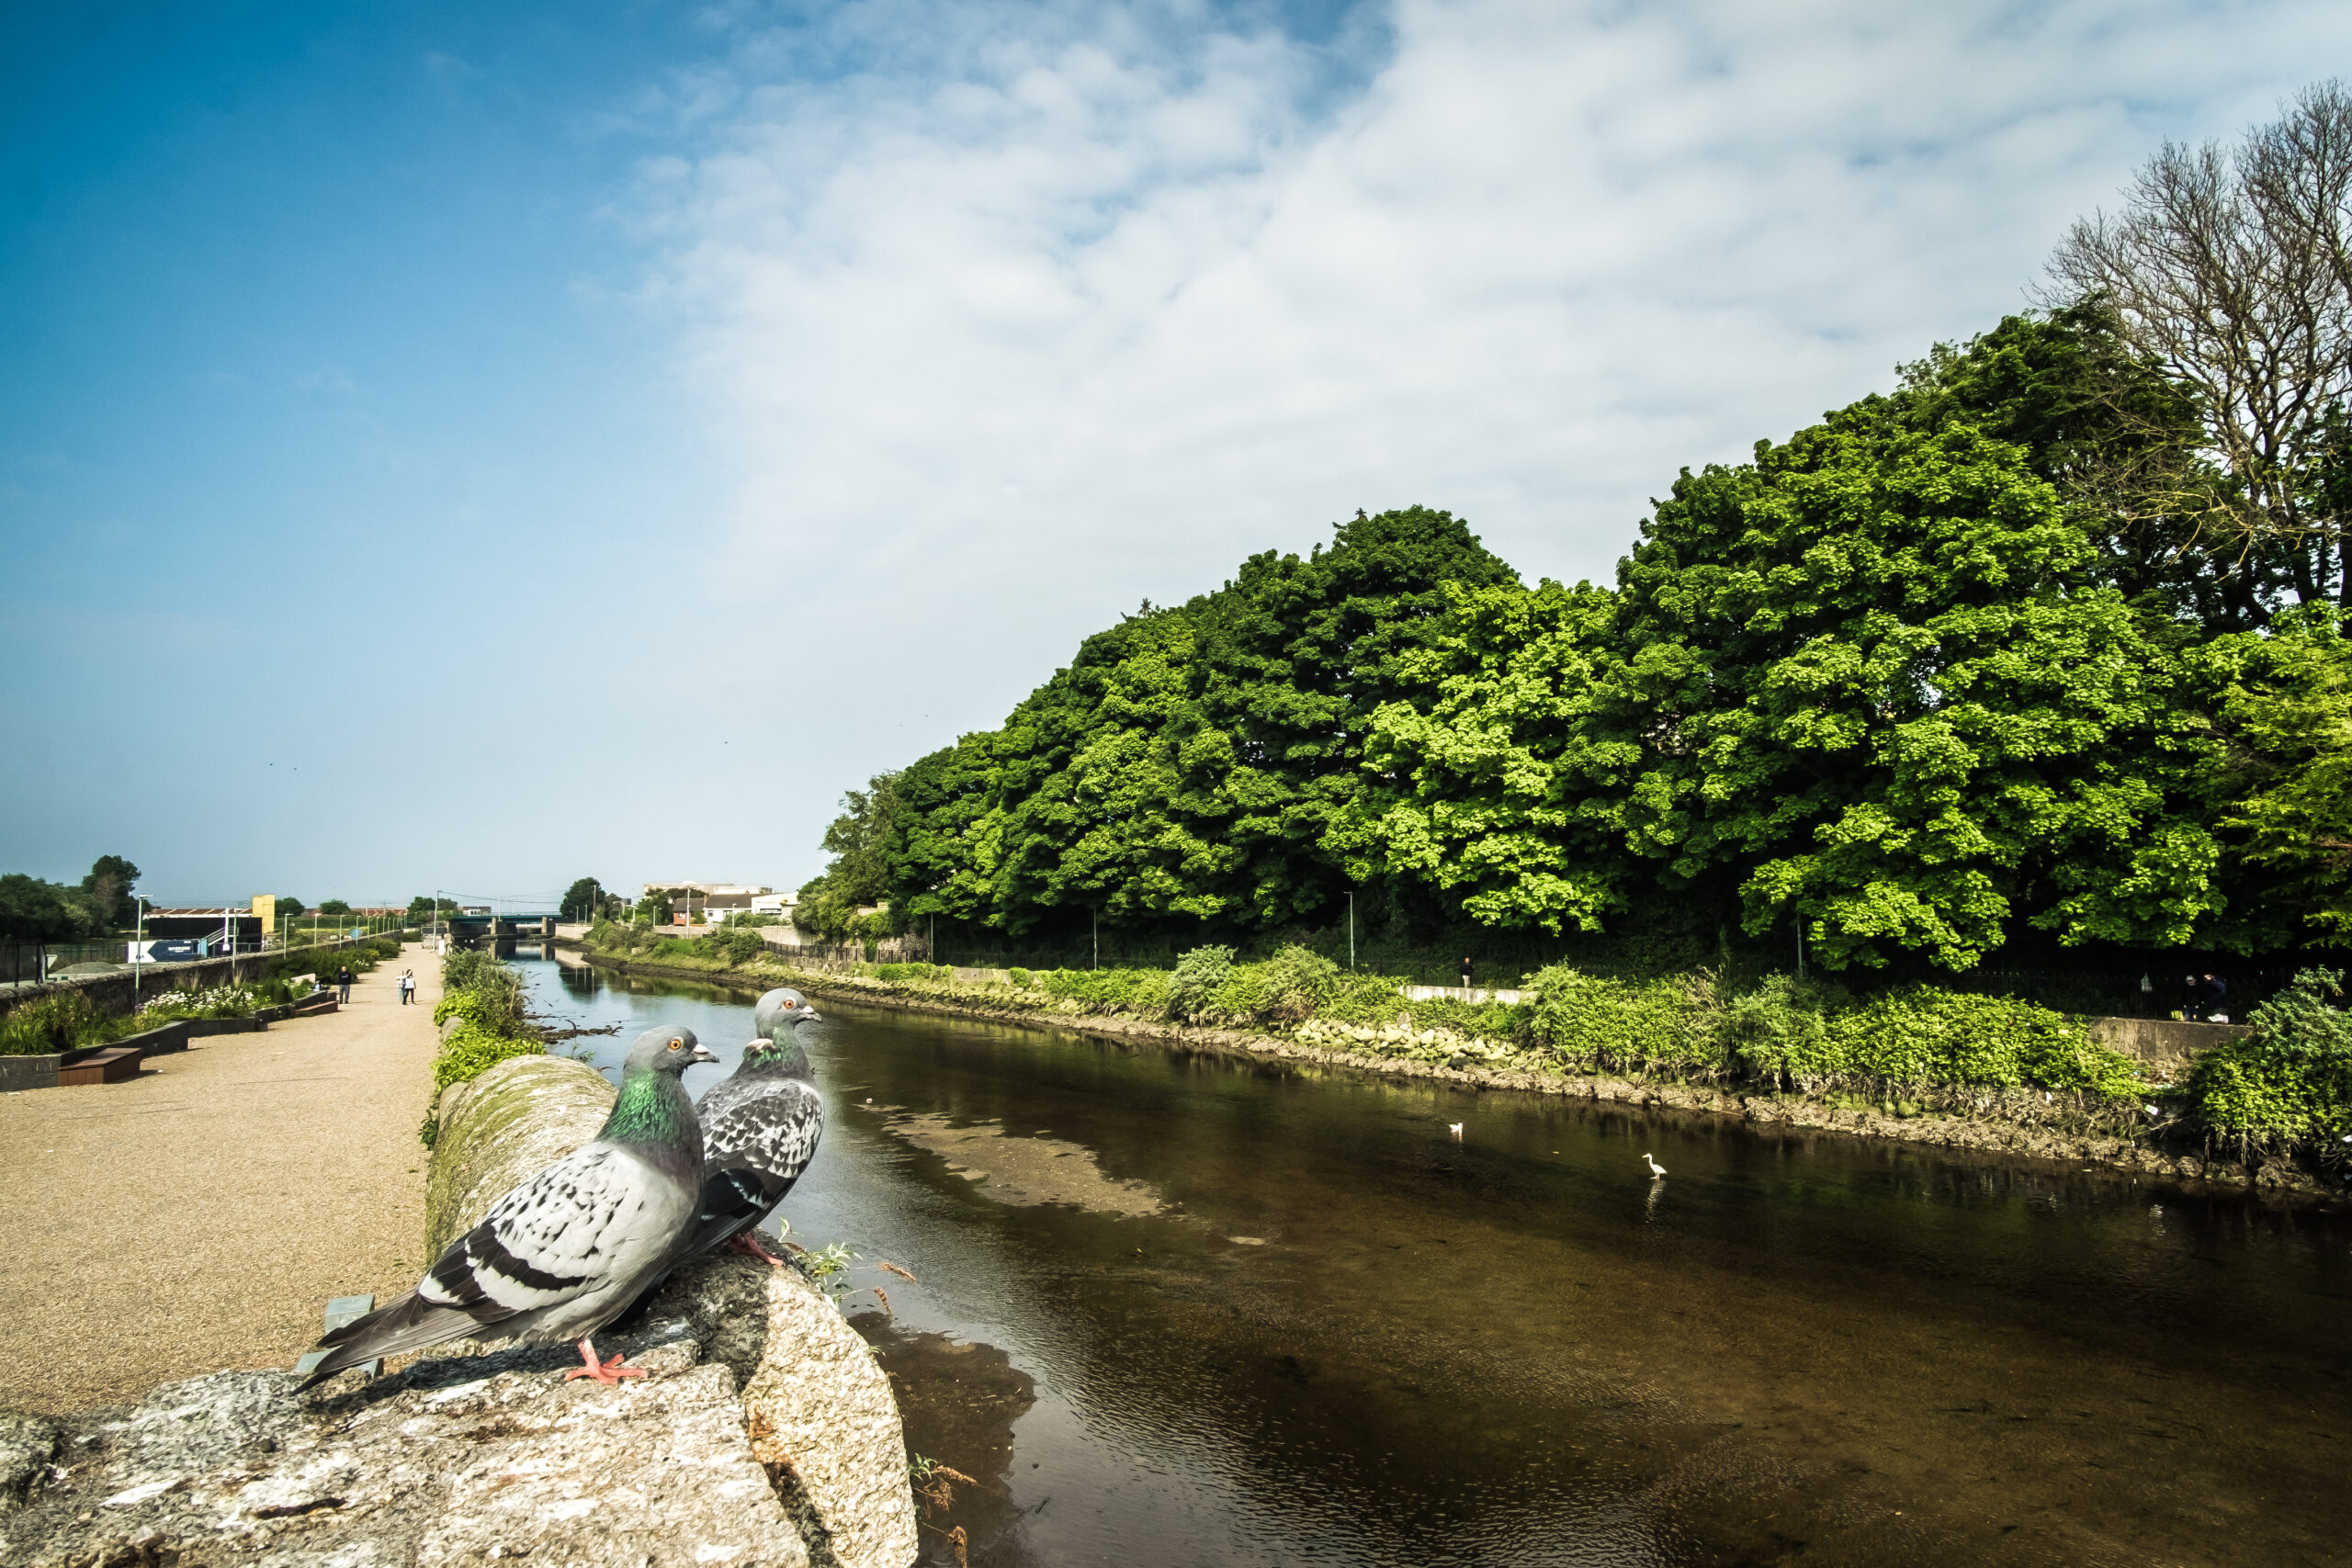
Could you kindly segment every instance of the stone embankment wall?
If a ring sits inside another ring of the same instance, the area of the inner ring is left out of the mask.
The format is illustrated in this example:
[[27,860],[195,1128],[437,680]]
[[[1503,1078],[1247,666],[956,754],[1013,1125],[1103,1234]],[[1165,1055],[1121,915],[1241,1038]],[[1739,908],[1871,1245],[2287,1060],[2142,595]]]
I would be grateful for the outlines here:
[[2254,1034],[2251,1025],[2109,1017],[2092,1020],[2088,1031],[2094,1042],[2144,1063],[2160,1081],[2183,1078],[2198,1057],[2230,1042]]
[[[159,1388],[135,1407],[56,1420],[0,1415],[0,1562],[48,1568],[250,1561],[276,1565],[452,1567],[510,1559],[603,1568],[910,1568],[919,1553],[902,1427],[888,1381],[831,1301],[797,1273],[730,1254],[686,1264],[642,1308],[598,1337],[651,1375],[611,1389],[560,1377],[578,1359],[569,1346],[493,1349],[465,1344],[439,1347],[381,1379],[347,1374],[299,1396],[289,1372],[226,1371]],[[525,1057],[504,1062],[446,1100],[433,1176],[432,1224],[451,1236],[471,1227],[503,1191],[595,1132],[614,1092],[592,1068],[560,1058]]]

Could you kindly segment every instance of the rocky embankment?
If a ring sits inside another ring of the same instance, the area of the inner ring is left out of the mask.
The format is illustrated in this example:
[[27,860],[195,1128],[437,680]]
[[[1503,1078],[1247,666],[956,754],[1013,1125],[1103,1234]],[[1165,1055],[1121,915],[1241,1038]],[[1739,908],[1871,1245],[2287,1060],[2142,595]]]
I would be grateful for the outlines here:
[[993,988],[931,986],[849,975],[804,972],[764,962],[746,970],[678,965],[625,958],[582,948],[590,961],[628,972],[759,987],[789,983],[816,997],[837,997],[941,1014],[1031,1024],[1112,1037],[1150,1039],[1190,1048],[1421,1079],[1736,1117],[1765,1132],[1868,1138],[2098,1168],[2162,1179],[2239,1187],[2306,1197],[2341,1199],[2342,1193],[2284,1160],[2248,1164],[2157,1140],[2112,1137],[2069,1127],[2069,1106],[2022,1091],[1989,1098],[1981,1114],[1898,1113],[1806,1097],[1523,1067],[1438,1062],[1342,1049],[1274,1035],[1091,1013]]
[[[578,1359],[569,1346],[487,1350],[469,1343],[439,1348],[374,1381],[351,1373],[301,1395],[290,1371],[227,1371],[158,1387],[136,1406],[55,1419],[0,1415],[0,1562],[27,1568],[188,1568],[215,1563],[422,1568],[503,1560],[636,1568],[906,1568],[917,1556],[915,1515],[897,1404],[868,1348],[823,1293],[796,1272],[728,1254],[682,1269],[636,1316],[599,1338],[650,1375],[611,1388],[560,1378]],[[539,1056],[511,1061],[445,1097],[429,1215],[437,1235],[457,1235],[513,1183],[594,1133],[613,1089],[583,1064]]]

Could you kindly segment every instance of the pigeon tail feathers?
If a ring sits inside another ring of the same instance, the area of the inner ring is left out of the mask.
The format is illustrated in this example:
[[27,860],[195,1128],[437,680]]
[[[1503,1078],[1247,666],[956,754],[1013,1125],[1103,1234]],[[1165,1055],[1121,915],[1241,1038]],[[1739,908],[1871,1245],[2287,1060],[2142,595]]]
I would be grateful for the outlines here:
[[384,1357],[457,1338],[481,1325],[481,1321],[463,1308],[427,1301],[413,1291],[385,1307],[366,1314],[325,1336],[318,1344],[331,1351],[297,1389],[305,1390],[345,1370]]

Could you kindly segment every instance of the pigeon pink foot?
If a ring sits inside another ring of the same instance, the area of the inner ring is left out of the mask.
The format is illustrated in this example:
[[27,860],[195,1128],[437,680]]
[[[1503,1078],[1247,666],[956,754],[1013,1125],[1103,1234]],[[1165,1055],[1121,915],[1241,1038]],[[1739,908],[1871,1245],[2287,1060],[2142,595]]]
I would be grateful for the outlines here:
[[756,1257],[766,1260],[772,1267],[782,1268],[786,1266],[786,1260],[768,1250],[757,1238],[755,1232],[743,1232],[729,1241],[729,1249],[743,1255]]
[[600,1361],[590,1337],[583,1336],[576,1344],[585,1364],[566,1372],[564,1382],[588,1377],[601,1384],[611,1386],[624,1379],[647,1376],[645,1369],[622,1366],[625,1355],[617,1353],[607,1360]]

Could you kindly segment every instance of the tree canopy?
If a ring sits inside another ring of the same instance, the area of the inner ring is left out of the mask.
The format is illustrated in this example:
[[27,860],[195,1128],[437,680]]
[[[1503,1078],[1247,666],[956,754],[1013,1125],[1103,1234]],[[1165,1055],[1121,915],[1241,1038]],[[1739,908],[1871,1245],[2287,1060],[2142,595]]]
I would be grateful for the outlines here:
[[1824,967],[1974,966],[2008,943],[2253,949],[2352,940],[2352,540],[2342,527],[2352,469],[2352,96],[2315,88],[2237,151],[2167,149],[2143,170],[2120,214],[2080,224],[2053,258],[2052,301],[1901,367],[1900,380],[1733,463],[1681,472],[1607,585],[1524,584],[1455,517],[1419,506],[1350,520],[1308,555],[1253,555],[1223,587],[1173,608],[1144,607],[1092,637],[1002,722],[853,791],[825,840],[833,866],[803,892],[804,921],[845,931],[861,907],[895,928],[938,918],[1020,942],[1104,925],[1226,940],[1330,926],[1351,892],[1380,917],[1555,933],[1606,931],[1666,903],[1756,940],[1797,931]]
[[123,856],[101,855],[76,887],[47,882],[25,874],[0,875],[0,940],[25,942],[67,942],[102,937],[135,924],[138,908],[134,890],[140,869]]

